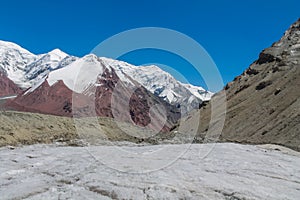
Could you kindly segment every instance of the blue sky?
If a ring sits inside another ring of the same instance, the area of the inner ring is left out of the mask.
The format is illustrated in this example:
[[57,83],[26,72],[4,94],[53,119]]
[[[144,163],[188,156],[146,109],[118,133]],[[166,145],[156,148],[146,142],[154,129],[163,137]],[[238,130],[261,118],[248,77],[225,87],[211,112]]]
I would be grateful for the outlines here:
[[[129,29],[143,27],[162,27],[172,29],[184,33],[199,42],[211,56],[217,65],[226,84],[248,67],[257,57],[260,51],[279,39],[287,28],[300,17],[300,0],[292,0],[279,1],[273,0],[255,0],[235,1],[231,0],[215,1],[190,0],[184,1],[172,0],[109,0],[105,1],[99,0],[78,0],[74,1],[62,0],[44,0],[35,1],[31,0],[21,1],[12,0],[0,2],[0,40],[12,41],[37,54],[47,52],[53,49],[58,48],[72,55],[82,56],[88,53],[100,42],[115,34]],[[126,61],[136,64],[141,64],[149,62],[162,62],[173,67],[181,73],[192,83],[196,85],[204,85],[202,81],[186,62],[171,54],[149,50],[149,51],[131,53],[122,57]]]

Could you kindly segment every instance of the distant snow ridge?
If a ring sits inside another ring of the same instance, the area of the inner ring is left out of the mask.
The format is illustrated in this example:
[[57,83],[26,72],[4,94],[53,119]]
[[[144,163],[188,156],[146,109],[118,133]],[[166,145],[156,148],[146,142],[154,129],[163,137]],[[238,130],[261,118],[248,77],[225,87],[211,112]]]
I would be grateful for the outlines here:
[[195,86],[190,84],[183,84],[183,86],[184,86],[195,96],[199,98],[203,101],[209,101],[214,93],[211,92],[206,90],[203,88],[199,86]]
[[[91,54],[77,60],[64,68],[50,72],[47,81],[51,85],[60,80],[61,80],[72,90],[81,93],[91,86],[98,86],[97,79],[104,71],[104,68],[110,70],[114,70],[122,82],[130,86],[134,86],[136,82],[154,94],[172,105],[183,106],[181,108],[183,113],[190,111],[192,109],[197,108],[202,101],[209,100],[212,95],[212,93],[205,90],[201,87],[193,86],[188,84],[184,84],[178,81],[168,73],[153,65],[149,66],[135,66],[125,62],[102,57],[98,57],[92,54]],[[76,76],[80,73],[80,76]]]
[[[79,58],[67,54],[57,49],[45,54],[35,55],[23,48],[11,42],[0,41],[0,71],[4,72],[8,77],[20,87],[24,89],[31,88],[27,93],[33,91],[47,79],[48,83],[51,85],[59,80],[63,80],[67,87],[73,90],[76,81],[78,92],[81,92],[92,85],[97,87],[97,76],[103,72],[104,68],[115,71],[117,75],[124,84],[133,85],[139,84],[144,87],[152,93],[169,103],[176,106],[181,107],[183,113],[195,108],[197,108],[202,101],[206,101],[210,99],[213,94],[200,87],[188,84],[184,84],[176,80],[173,76],[154,65],[148,66],[135,66],[125,62],[102,57],[98,57],[92,54]],[[76,80],[79,71],[84,74],[79,75],[80,80]],[[81,70],[82,66],[87,70]]]
[[203,101],[209,100],[214,93],[207,91],[201,87],[182,83],[178,81],[171,75],[160,68],[154,65],[148,66],[136,66],[120,61],[102,57],[99,58],[107,65],[112,66],[117,72],[119,75],[122,71],[145,87],[147,89],[158,96],[161,97],[170,103],[176,103],[180,99],[182,99],[192,94]]
[[34,85],[42,79],[46,77],[50,71],[52,71],[66,66],[78,59],[65,53],[58,49],[56,49],[50,52],[45,54],[35,55],[23,48],[16,44],[9,42],[4,41],[0,41],[0,69],[14,82],[20,87],[25,89],[30,87]]
[[25,73],[25,69],[26,65],[30,63],[35,61],[37,58],[37,56],[19,46],[15,44],[10,42],[0,41],[0,67],[3,72],[8,76],[8,78],[15,82],[17,85],[21,86],[21,87],[26,85],[24,82]]
[[117,73],[118,75],[122,74],[126,74],[134,80],[143,86],[152,93],[158,96],[166,101],[171,104],[180,106],[184,105],[185,107],[181,108],[183,113],[184,113],[198,107],[201,102],[209,100],[214,93],[207,91],[201,87],[195,86],[188,84],[184,84],[176,80],[173,76],[154,65],[148,66],[135,66],[124,62],[102,57],[99,58],[108,66],[111,66]]
[[34,85],[47,76],[50,72],[60,68],[62,68],[68,65],[77,60],[77,58],[73,56],[70,56],[61,51],[57,49],[46,54],[41,55],[41,58],[30,64],[26,66],[25,70],[26,72],[25,78],[29,84],[30,86]]

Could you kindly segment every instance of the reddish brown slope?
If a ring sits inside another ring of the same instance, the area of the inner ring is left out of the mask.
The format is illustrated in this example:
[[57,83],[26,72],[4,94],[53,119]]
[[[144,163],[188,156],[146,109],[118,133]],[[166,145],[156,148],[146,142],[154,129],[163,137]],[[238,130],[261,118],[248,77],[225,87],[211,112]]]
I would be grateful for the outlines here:
[[57,83],[50,87],[47,81],[46,81],[41,85],[33,92],[26,94],[26,92],[20,95],[15,99],[7,102],[7,106],[11,107],[17,110],[22,111],[35,112],[47,114],[51,114],[61,116],[71,116],[71,107],[69,106],[71,102],[72,91],[66,87],[62,81],[57,82]]
[[10,80],[7,76],[0,72],[0,97],[13,95],[17,94],[21,92],[21,90],[14,82]]
[[[71,90],[65,85],[63,81],[59,81],[51,86],[46,81],[32,92],[24,93],[20,95],[15,99],[8,102],[6,105],[11,108],[21,111],[33,112],[71,117],[72,116],[78,117],[93,116],[95,115],[114,118],[114,114],[118,114],[118,120],[129,122],[133,121],[136,125],[143,126],[147,126],[151,121],[150,114],[150,108],[156,104],[164,106],[167,111],[167,121],[162,131],[166,131],[173,127],[176,122],[179,118],[180,114],[178,110],[152,94],[143,87],[138,86],[134,93],[129,98],[130,89],[125,86],[113,70],[106,70],[98,80],[99,86],[93,86],[84,92],[85,95],[76,93]],[[120,92],[116,101],[118,102],[116,107],[112,108],[112,95],[117,83],[120,84]],[[128,108],[126,104],[129,100],[129,108],[128,112],[123,110]],[[160,119],[154,119],[152,120],[159,122]],[[76,103],[72,107],[72,100]],[[112,109],[116,109],[113,114]],[[125,100],[127,97],[128,101]]]

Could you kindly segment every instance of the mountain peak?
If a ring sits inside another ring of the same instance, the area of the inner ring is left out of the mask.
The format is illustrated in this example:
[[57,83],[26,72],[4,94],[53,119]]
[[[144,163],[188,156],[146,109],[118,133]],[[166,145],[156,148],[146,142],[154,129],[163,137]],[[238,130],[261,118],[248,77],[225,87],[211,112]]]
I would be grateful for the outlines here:
[[62,59],[68,56],[69,55],[57,48],[53,50],[48,53],[50,55],[56,57],[60,59]]
[[90,54],[86,55],[83,57],[82,58],[83,61],[87,62],[94,63],[99,61],[99,58],[94,54]]
[[12,42],[0,40],[0,49],[7,50],[11,49],[14,50],[21,52],[24,54],[24,53],[29,55],[34,56],[34,54],[33,54],[27,50],[17,44],[16,44]]
[[12,42],[0,40],[0,46],[11,47],[19,47],[22,48],[20,46]]
[[295,22],[293,23],[285,33],[284,36],[287,37],[291,37],[295,34],[300,35],[300,18]]

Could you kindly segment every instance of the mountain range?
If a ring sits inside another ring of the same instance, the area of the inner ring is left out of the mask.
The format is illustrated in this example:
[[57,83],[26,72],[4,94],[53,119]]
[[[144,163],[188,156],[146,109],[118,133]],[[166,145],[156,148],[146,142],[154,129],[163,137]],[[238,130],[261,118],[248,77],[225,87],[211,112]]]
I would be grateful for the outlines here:
[[[2,91],[1,96],[5,96],[19,94],[16,98],[9,100],[6,104],[6,108],[21,111],[33,112],[63,116],[88,116],[94,113],[96,116],[115,117],[123,121],[133,122],[139,125],[145,126],[149,125],[153,127],[155,123],[161,123],[161,118],[167,118],[165,128],[166,130],[172,127],[183,113],[183,115],[198,107],[202,102],[210,99],[213,94],[200,87],[182,83],[176,80],[173,76],[156,66],[135,66],[125,62],[97,56],[92,54],[87,55],[81,58],[69,55],[57,49],[45,54],[36,55],[21,47],[16,44],[10,42],[0,41],[0,70],[2,75],[0,81],[0,86],[5,87]],[[153,117],[157,110],[150,113],[151,107],[156,105],[162,105],[164,112],[159,116]],[[76,105],[76,113],[72,111],[74,98],[74,94],[81,100],[80,105]],[[111,105],[112,99],[119,91],[118,98],[114,98],[117,105]],[[124,111],[125,106],[129,107],[129,111]],[[120,90],[114,90],[117,85]],[[112,107],[117,110],[112,111]]]
[[[156,66],[134,66],[125,62],[96,56],[92,54],[80,58],[68,55],[57,49],[46,54],[40,55],[35,55],[13,43],[1,41],[0,50],[0,79],[1,97],[13,96],[13,98],[6,101],[4,107],[9,109],[71,117],[96,115],[110,118],[115,117],[121,121],[132,122],[143,127],[147,126],[155,130],[160,129],[163,123],[162,130],[173,133],[181,131],[184,137],[199,123],[197,117],[200,112],[200,122],[195,140],[197,142],[205,142],[210,141],[210,136],[221,136],[212,141],[234,142],[258,144],[272,143],[286,146],[296,150],[300,149],[299,127],[300,117],[299,79],[300,75],[300,18],[284,34],[281,39],[270,47],[263,50],[255,61],[240,75],[226,85],[223,90],[213,95],[209,92],[200,87],[182,83]],[[226,100],[227,108],[226,113],[219,113],[219,116],[225,115],[225,122],[221,133],[216,133],[214,128],[218,123],[218,118],[211,120],[211,102],[218,102],[218,98],[222,93],[226,93]],[[182,114],[187,115],[183,120],[185,124],[183,130],[177,130],[178,119],[182,117]],[[157,109],[154,105],[160,105]],[[19,95],[14,98],[15,93]]]

